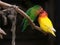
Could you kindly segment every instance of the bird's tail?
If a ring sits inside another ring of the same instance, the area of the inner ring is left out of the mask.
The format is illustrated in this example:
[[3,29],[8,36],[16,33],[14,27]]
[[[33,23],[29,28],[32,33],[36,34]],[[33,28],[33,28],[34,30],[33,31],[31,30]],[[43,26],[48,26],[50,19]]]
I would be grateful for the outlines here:
[[27,29],[28,24],[26,19],[24,18],[21,24],[22,32],[25,31],[26,27]]
[[51,34],[55,37],[56,37],[56,35],[54,31],[50,31]]
[[57,31],[52,27],[52,29],[55,33]]
[[25,21],[25,18],[23,18],[23,19],[20,26],[22,27]]
[[24,32],[26,29],[28,25],[27,23],[26,25],[24,24],[22,28],[22,32]]

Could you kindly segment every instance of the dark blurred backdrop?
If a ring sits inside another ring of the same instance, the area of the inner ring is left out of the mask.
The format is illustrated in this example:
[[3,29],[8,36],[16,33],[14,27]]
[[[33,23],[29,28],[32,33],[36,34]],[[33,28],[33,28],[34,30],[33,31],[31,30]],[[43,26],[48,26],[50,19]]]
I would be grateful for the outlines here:
[[[17,25],[16,34],[16,45],[58,45],[56,44],[60,45],[59,42],[60,44],[59,36],[60,38],[59,33],[60,35],[59,31],[60,27],[59,29],[60,25],[59,17],[60,15],[59,16],[60,12],[59,13],[60,8],[59,6],[60,2],[57,0],[58,1],[52,0],[2,0],[2,1],[15,5],[19,6],[23,11],[25,11],[29,8],[37,4],[42,6],[44,9],[45,10],[48,12],[49,16],[49,17],[52,21],[55,29],[57,30],[57,35],[58,33],[57,38],[59,40],[57,40],[54,38],[53,38],[50,40],[48,36],[46,36],[40,32],[39,31],[30,29],[31,27],[30,25],[27,30],[25,32],[21,32],[21,26],[20,25],[22,21],[23,17],[18,14],[17,18],[17,22],[16,27]],[[5,38],[2,40],[0,38],[0,45],[11,45],[11,34],[12,36],[10,29],[10,25],[11,27],[10,22],[9,24],[5,26],[1,26],[1,28],[2,28],[6,31],[7,35],[3,37]],[[37,26],[38,25],[36,21],[34,22]],[[30,27],[30,28],[29,29],[29,27]]]

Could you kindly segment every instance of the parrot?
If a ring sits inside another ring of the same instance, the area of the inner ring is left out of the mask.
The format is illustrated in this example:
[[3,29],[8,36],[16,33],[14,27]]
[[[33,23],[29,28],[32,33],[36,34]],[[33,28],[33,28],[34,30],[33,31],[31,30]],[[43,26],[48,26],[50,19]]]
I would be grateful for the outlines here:
[[49,19],[48,14],[42,7],[41,10],[37,20],[38,20],[38,23],[40,27],[42,30],[43,31],[47,34],[51,34],[55,37],[56,37],[55,33],[56,31],[53,26],[53,24],[51,20]]
[[[35,6],[29,8],[26,12],[26,14],[32,19],[33,23],[34,21],[39,14],[40,10],[40,6],[39,5],[35,5]],[[28,20],[25,18],[24,18],[21,25],[23,25],[22,30],[22,32],[25,31],[25,30],[29,24]]]

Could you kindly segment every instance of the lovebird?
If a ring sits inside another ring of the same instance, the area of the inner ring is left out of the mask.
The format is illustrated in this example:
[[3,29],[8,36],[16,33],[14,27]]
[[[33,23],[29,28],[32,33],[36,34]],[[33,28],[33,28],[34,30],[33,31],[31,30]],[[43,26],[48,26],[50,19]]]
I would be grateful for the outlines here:
[[[34,23],[34,21],[39,14],[40,12],[40,6],[38,5],[36,5],[32,7],[27,10],[26,13],[32,20]],[[23,25],[22,30],[22,32],[25,31],[29,24],[28,20],[25,18],[24,18],[21,25]]]
[[48,14],[42,7],[40,13],[38,17],[38,21],[39,25],[43,32],[45,32],[47,34],[51,34],[55,37],[56,37],[55,33],[56,31],[53,26],[53,24],[51,20],[49,19]]

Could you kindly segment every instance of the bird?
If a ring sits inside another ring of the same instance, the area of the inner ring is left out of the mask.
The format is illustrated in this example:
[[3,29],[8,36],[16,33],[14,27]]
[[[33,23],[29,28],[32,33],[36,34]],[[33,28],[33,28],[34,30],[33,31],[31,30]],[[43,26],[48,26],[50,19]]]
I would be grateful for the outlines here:
[[38,20],[38,23],[43,32],[45,32],[47,34],[52,34],[55,38],[56,36],[55,32],[56,32],[55,28],[53,27],[53,23],[52,22],[48,16],[48,14],[42,7],[41,10],[37,20]]
[[[26,14],[30,17],[33,22],[34,22],[34,21],[39,14],[40,10],[40,5],[34,5],[34,6],[29,8],[26,12]],[[28,26],[29,24],[28,20],[25,18],[23,18],[23,20],[21,24],[22,26],[22,32],[24,32]]]

